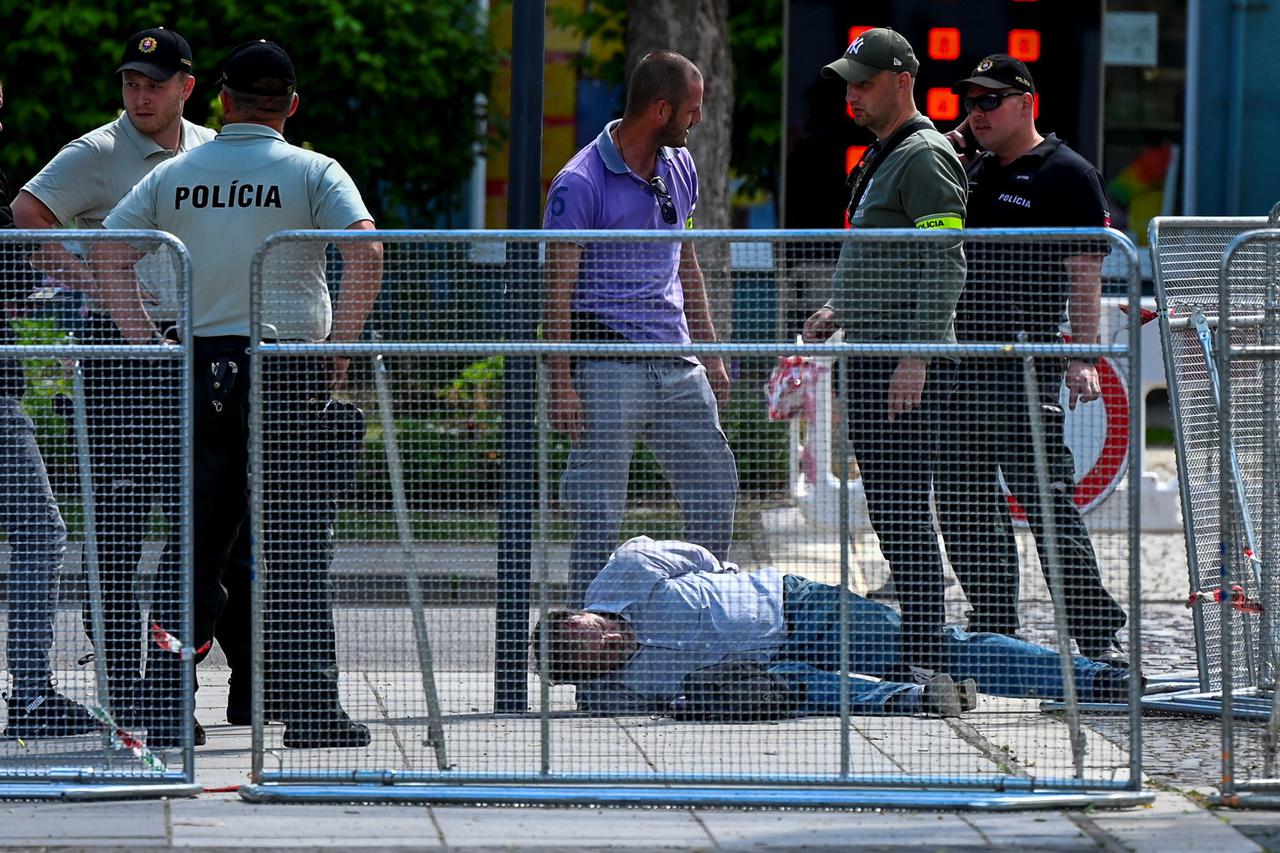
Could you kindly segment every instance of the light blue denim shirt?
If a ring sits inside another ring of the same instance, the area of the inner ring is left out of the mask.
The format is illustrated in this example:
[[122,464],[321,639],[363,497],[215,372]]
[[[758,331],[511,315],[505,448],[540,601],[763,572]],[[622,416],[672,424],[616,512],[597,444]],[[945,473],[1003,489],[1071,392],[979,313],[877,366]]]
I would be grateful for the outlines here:
[[619,613],[633,629],[640,647],[623,668],[607,678],[580,685],[576,697],[582,710],[604,713],[659,711],[680,694],[684,676],[693,670],[725,660],[749,659],[765,663],[784,644],[787,632],[783,611],[783,578],[774,568],[752,573],[742,572],[733,563],[721,563],[703,547],[680,541],[658,541],[638,536],[619,547],[587,590],[585,611]]

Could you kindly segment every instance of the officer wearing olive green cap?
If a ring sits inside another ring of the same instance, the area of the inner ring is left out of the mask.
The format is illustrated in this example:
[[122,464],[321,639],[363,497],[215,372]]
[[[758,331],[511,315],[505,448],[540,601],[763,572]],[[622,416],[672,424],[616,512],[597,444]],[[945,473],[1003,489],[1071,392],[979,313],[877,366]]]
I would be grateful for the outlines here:
[[[954,365],[946,360],[894,355],[851,359],[847,415],[853,450],[858,459],[871,520],[890,566],[901,609],[905,664],[933,670],[939,663],[943,623],[943,567],[928,500],[941,439],[939,426],[948,406]],[[966,210],[967,180],[962,166],[949,142],[916,109],[912,90],[919,63],[907,39],[889,28],[877,28],[858,34],[841,57],[822,68],[822,76],[846,81],[846,100],[855,122],[877,137],[850,175],[849,223],[854,228],[962,229]],[[954,310],[965,280],[964,250],[959,241],[845,242],[834,277],[832,298],[806,321],[803,334],[808,341],[825,340],[841,325],[849,341],[955,343]]]

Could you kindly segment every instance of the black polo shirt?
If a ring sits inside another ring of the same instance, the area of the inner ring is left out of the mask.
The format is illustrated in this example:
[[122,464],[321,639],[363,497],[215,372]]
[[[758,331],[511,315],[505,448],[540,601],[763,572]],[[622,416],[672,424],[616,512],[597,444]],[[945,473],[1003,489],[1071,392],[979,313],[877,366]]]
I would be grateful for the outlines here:
[[[968,264],[966,285],[957,307],[956,331],[959,341],[1013,342],[1025,330],[1032,341],[1047,342],[1057,339],[1069,296],[1069,279],[1063,263],[1067,257],[1084,254],[1104,254],[1109,250],[1105,241],[1086,240],[1022,242],[985,241],[972,233],[965,247]],[[1051,134],[1042,143],[1006,166],[988,151],[968,168],[969,192],[967,225],[968,229],[1046,227],[1109,227],[1111,218],[1098,171],[1088,161]]]

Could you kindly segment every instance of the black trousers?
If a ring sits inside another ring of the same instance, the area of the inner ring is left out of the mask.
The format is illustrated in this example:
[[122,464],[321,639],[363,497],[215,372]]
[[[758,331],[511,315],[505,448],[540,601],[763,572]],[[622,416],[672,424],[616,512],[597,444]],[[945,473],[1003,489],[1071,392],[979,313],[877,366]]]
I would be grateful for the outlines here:
[[903,660],[907,664],[937,669],[941,661],[941,639],[944,622],[944,586],[942,556],[931,517],[930,492],[952,392],[954,364],[938,358],[929,365],[921,405],[914,411],[889,421],[889,384],[900,358],[855,358],[849,361],[847,413],[849,436],[858,464],[871,521],[884,555],[889,562],[902,616]]
[[1084,654],[1102,650],[1127,620],[1124,611],[1103,586],[1091,540],[1074,500],[1074,462],[1063,433],[1064,415],[1058,396],[1065,365],[1060,359],[1038,360],[1037,377],[1050,487],[1047,506],[1041,499],[1036,473],[1032,426],[1026,400],[1023,367],[1020,359],[973,359],[961,364],[945,460],[935,481],[937,509],[949,560],[972,606],[968,630],[1013,634],[1018,628],[1019,562],[1008,504],[997,483],[997,469],[1001,472],[1010,491],[1026,512],[1047,581],[1044,521],[1052,511],[1064,581],[1064,609],[1071,634]]
[[[91,359],[85,361],[84,372],[88,435],[94,495],[97,555],[105,625],[105,641],[98,653],[105,655],[112,702],[116,707],[136,705],[146,631],[145,596],[138,583],[139,565],[154,509],[168,518],[174,517],[179,489],[179,410],[177,366],[161,360]],[[251,671],[247,550],[245,558],[231,573],[227,587],[233,592],[224,609],[224,622],[215,633],[236,677],[248,683]],[[117,345],[126,343],[111,320],[90,316],[85,327],[85,342],[97,345]],[[92,638],[91,616],[87,603],[84,609],[85,631]]]
[[[266,460],[263,480],[264,542],[261,550],[265,571],[258,573],[256,591],[263,595],[266,703],[273,716],[287,721],[333,710],[338,706],[336,644],[329,573],[336,508],[332,476],[325,463],[326,453],[317,443],[319,412],[328,398],[328,361],[317,359],[279,359],[264,378],[263,443]],[[224,622],[229,589],[235,589],[248,566],[249,502],[249,390],[252,381],[246,339],[241,337],[196,338],[194,399],[193,636],[190,641],[197,649],[207,644]],[[171,537],[162,562],[162,594],[157,594],[158,621],[176,636],[179,613],[177,539]],[[210,366],[221,362],[235,363],[235,378],[228,392],[213,388]],[[233,619],[242,631],[249,620]]]

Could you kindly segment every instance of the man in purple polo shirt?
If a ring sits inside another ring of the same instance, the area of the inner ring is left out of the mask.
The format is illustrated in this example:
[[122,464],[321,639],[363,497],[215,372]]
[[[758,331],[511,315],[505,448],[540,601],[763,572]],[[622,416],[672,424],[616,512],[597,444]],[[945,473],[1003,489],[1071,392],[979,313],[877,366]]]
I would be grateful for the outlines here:
[[[724,559],[731,543],[738,482],[736,463],[719,422],[718,405],[728,399],[729,381],[721,358],[639,357],[559,359],[550,360],[552,425],[569,434],[574,445],[561,485],[561,497],[576,527],[570,558],[570,599],[579,605],[588,585],[618,544],[631,460],[637,441],[642,438],[660,464],[684,513],[684,537]],[[565,166],[550,187],[544,228],[574,230],[609,229],[675,231],[692,227],[698,192],[696,169],[685,147],[690,129],[702,120],[703,79],[695,64],[673,51],[653,51],[642,58],[631,76],[623,119],[612,122]],[[668,343],[717,342],[700,268],[691,242],[668,241],[648,243],[550,243],[547,308],[544,331],[547,341]]]

